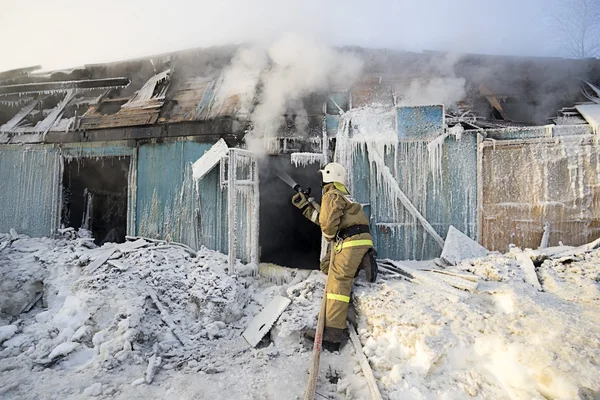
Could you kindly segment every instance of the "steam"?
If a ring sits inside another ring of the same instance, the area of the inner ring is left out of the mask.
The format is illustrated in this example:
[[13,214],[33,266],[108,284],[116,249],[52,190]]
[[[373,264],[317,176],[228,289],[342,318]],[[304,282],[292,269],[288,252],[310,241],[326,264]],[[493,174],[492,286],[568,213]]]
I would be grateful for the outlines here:
[[[295,117],[296,136],[306,136],[309,120],[303,101],[310,94],[329,91],[333,87],[349,88],[359,75],[362,68],[362,60],[351,53],[340,51],[293,34],[286,34],[266,49],[257,46],[242,49],[234,58],[225,75],[224,84],[228,87],[239,88],[240,82],[246,82],[250,76],[258,76],[262,70],[261,81],[263,86],[259,92],[258,103],[254,108],[250,118],[252,129],[246,137],[246,142],[250,150],[260,154],[265,152],[265,145],[269,139],[277,137],[278,132],[285,120],[285,114],[291,114]],[[253,101],[249,98],[243,102]]]
[[466,79],[455,75],[455,67],[462,57],[454,53],[449,53],[441,57],[434,57],[427,62],[420,66],[419,70],[422,76],[411,80],[408,86],[401,91],[397,101],[398,105],[406,105],[415,106],[439,104],[443,104],[447,107],[451,108],[458,102],[462,100],[466,97]]
[[256,46],[241,48],[234,56],[230,64],[224,72],[221,90],[225,99],[235,95],[239,96],[240,115],[250,112],[255,92],[255,88],[261,73],[266,67],[268,62],[268,56],[264,50]]
[[441,78],[434,78],[430,80],[426,80],[418,79],[412,80],[410,84],[399,103],[399,105],[408,105],[415,106],[424,105],[443,104],[446,106],[451,107],[466,96],[466,91],[465,87],[467,81],[463,78],[447,77]]

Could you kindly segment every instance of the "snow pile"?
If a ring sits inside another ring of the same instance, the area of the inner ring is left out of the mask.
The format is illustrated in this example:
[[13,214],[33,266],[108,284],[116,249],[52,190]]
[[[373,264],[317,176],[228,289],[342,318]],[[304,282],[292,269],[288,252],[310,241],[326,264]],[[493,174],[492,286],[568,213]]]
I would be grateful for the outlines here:
[[[82,238],[69,231],[62,240],[36,239],[6,235],[0,236],[0,274],[4,276],[0,318],[0,398],[38,398],[51,395],[60,398],[112,397],[126,399],[137,397],[156,398],[196,398],[200,394],[215,398],[271,397],[284,398],[290,394],[303,392],[306,376],[295,372],[307,370],[310,348],[297,332],[315,326],[325,278],[318,272],[284,269],[257,277],[231,276],[227,273],[228,256],[204,249],[196,252],[178,245],[143,239],[122,244],[108,243],[98,249],[90,238]],[[240,336],[251,320],[274,296],[288,294],[293,303],[272,331],[274,343],[267,347],[269,340],[254,349]],[[31,282],[39,282],[41,289],[16,303],[9,300],[22,291],[28,292]],[[337,386],[326,381],[320,390],[324,393],[336,393]],[[12,305],[13,314],[8,314],[6,304]],[[21,312],[25,305],[31,305],[29,311]],[[347,393],[351,385],[345,384],[343,391]],[[244,270],[238,260],[237,271]],[[35,293],[44,294],[36,301]]]
[[[317,271],[296,270],[261,264],[258,276],[230,276],[227,272],[227,256],[204,249],[197,252],[179,245],[145,239],[119,244],[108,243],[98,249],[89,238],[65,232],[69,237],[61,239],[33,239],[17,235],[0,235],[0,271],[3,291],[0,300],[0,399],[25,398],[182,398],[265,398],[292,399],[304,393],[312,346],[300,337],[300,332],[315,326],[327,277]],[[383,396],[390,399],[467,398],[594,398],[600,390],[599,311],[600,250],[564,248],[535,251],[519,251],[466,260],[451,269],[436,269],[433,263],[404,263],[385,260],[387,270],[375,285],[358,278],[353,299],[359,312],[359,335]],[[323,352],[317,392],[326,399],[368,399],[368,389],[352,346],[347,344],[339,353]],[[278,294],[292,300],[264,340],[254,349],[240,336],[252,319]],[[523,256],[530,257],[534,270],[523,269]],[[530,284],[533,278],[543,288],[541,293]],[[92,273],[89,266],[99,264]]]
[[529,283],[516,254],[492,255],[458,264],[459,270],[472,272],[480,278],[477,291],[449,302],[447,294],[421,280],[418,284],[403,282],[383,282],[378,285],[359,289],[356,297],[361,318],[359,333],[367,354],[383,389],[393,399],[463,398],[465,394],[486,399],[527,399],[534,398],[561,399],[592,398],[600,389],[600,352],[597,345],[600,341],[600,326],[597,315],[600,310],[600,265],[597,261],[600,251],[596,251],[564,264],[557,260],[548,260],[536,268],[544,292],[538,292]]

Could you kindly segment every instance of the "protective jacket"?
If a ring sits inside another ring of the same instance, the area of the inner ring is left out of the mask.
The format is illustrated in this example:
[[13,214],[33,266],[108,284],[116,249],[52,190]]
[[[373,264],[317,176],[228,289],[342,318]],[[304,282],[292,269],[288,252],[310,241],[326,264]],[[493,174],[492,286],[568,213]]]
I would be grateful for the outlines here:
[[[346,320],[350,298],[352,284],[362,260],[373,245],[370,233],[360,233],[347,237],[342,240],[336,239],[339,232],[356,225],[369,226],[369,221],[360,204],[353,200],[345,186],[337,182],[324,185],[323,194],[320,214],[309,204],[304,208],[303,215],[320,226],[323,234],[327,241],[331,242],[329,251],[321,262],[321,270],[327,274],[331,274],[328,280],[326,291],[327,301],[325,326],[333,328],[342,329],[346,328]],[[335,254],[331,271],[329,267],[332,246],[334,248]]]

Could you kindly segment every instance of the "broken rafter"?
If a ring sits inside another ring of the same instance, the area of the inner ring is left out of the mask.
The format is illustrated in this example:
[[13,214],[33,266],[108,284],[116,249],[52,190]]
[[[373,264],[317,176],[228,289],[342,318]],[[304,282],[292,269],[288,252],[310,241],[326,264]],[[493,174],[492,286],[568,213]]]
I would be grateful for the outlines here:
[[492,107],[497,110],[504,120],[509,120],[506,115],[500,102],[498,99],[499,96],[493,93],[489,88],[482,84],[481,84],[479,88],[480,93],[486,98]]
[[25,93],[40,93],[63,92],[73,89],[78,89],[82,90],[91,89],[102,89],[122,87],[128,86],[130,82],[129,78],[120,77],[122,78],[113,78],[73,81],[48,82],[20,84],[0,86],[0,96],[4,96]]

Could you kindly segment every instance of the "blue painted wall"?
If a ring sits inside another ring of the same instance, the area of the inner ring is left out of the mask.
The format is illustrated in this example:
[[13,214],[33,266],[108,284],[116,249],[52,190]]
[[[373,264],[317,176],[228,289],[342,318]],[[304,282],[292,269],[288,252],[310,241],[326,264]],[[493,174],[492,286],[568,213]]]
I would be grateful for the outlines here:
[[[403,107],[398,109],[398,147],[390,146],[385,153],[385,164],[389,169],[399,186],[419,211],[430,223],[443,239],[451,224],[472,238],[477,240],[477,137],[475,133],[466,133],[458,140],[452,136],[446,138],[440,159],[441,175],[431,171],[427,144],[433,139],[443,133],[443,108],[439,106],[425,107]],[[388,198],[388,194],[377,179],[376,166],[369,163],[367,151],[364,147],[353,156],[353,195],[359,203],[370,204],[372,231],[379,258],[429,260],[440,255],[440,247],[398,200]]]
[[[198,143],[190,140],[183,139],[168,143],[147,143],[139,146],[137,173],[137,188],[136,229],[138,235],[154,238],[164,239],[169,235],[173,241],[184,243],[194,248],[205,247],[227,253],[228,243],[227,187],[222,187],[220,181],[220,169],[219,164],[198,182],[193,182],[191,165],[211,147],[213,143]],[[238,194],[238,214],[236,232],[238,242],[236,256],[244,260],[249,259],[249,250],[245,245],[249,232],[246,206],[247,202],[242,195]]]
[[400,139],[432,139],[439,135],[444,130],[444,108],[440,105],[432,106],[398,107],[397,112],[398,134]]
[[60,157],[56,148],[48,145],[38,145],[34,146],[0,146],[0,232],[8,232],[12,227],[19,233],[37,237],[50,236],[58,226],[58,218],[61,181],[59,177],[60,173]]

